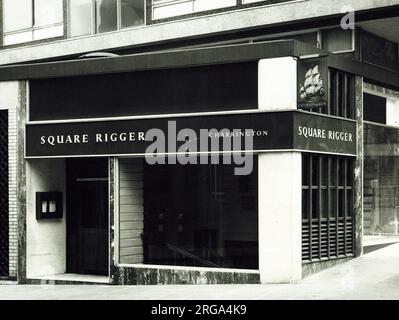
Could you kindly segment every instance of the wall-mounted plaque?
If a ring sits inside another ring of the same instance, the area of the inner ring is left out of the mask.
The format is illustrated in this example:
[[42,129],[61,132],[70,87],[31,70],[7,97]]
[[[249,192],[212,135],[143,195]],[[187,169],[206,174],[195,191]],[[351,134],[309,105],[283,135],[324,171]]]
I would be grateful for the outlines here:
[[299,60],[298,65],[298,109],[311,110],[327,108],[328,100],[328,67],[326,58],[317,58],[315,59],[311,59]]
[[53,219],[59,219],[63,217],[63,192],[36,192],[36,220]]

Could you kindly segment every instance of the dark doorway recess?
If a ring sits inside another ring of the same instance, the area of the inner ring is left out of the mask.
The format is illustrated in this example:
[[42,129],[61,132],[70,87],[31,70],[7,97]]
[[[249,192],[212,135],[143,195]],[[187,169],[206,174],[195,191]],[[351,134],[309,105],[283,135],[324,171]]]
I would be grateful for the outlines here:
[[108,178],[108,158],[97,158],[95,159],[73,159],[67,161],[67,273],[102,275],[108,275],[109,248],[108,247],[109,205]]
[[0,111],[0,277],[9,277],[9,208],[8,189],[9,185],[8,178],[8,111]]

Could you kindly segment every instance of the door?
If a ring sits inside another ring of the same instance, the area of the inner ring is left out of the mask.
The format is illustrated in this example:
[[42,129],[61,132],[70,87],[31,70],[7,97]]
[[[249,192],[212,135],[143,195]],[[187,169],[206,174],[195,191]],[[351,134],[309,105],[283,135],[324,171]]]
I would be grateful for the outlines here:
[[68,181],[67,194],[67,272],[71,273],[101,275],[108,275],[108,267],[109,263],[108,254],[109,251],[108,246],[109,212],[108,199],[109,195],[108,190],[108,159],[94,159],[74,160],[68,160],[67,167]]
[[9,190],[8,181],[8,111],[0,111],[0,277],[9,277],[9,219],[8,188]]

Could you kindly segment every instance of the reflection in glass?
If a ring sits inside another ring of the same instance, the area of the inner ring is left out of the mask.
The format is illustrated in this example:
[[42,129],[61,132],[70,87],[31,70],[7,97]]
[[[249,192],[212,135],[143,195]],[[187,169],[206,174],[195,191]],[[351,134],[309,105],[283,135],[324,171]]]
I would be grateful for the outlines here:
[[92,16],[92,0],[69,0],[70,8],[70,36],[80,36],[92,34],[92,23],[93,25]]
[[398,235],[399,199],[398,201],[399,189],[399,130],[391,127],[382,126],[366,123],[364,129],[365,148],[364,167],[364,234],[371,236],[387,236]]
[[143,164],[143,186],[144,200],[143,225],[144,264],[234,268],[258,269],[258,219],[257,196],[257,175],[256,164],[252,174],[247,177],[243,188],[243,180],[238,176],[234,175],[234,165],[151,165]]
[[4,32],[7,32],[31,28],[33,23],[32,14],[32,0],[4,0],[3,3],[4,30]]
[[35,18],[35,26],[41,26],[50,25],[62,22],[63,18],[63,0],[35,0],[34,4]]
[[118,26],[117,21],[117,1],[113,0],[96,0],[97,14],[97,32],[100,33],[112,31],[117,30]]
[[124,28],[144,24],[144,0],[121,0],[121,27]]

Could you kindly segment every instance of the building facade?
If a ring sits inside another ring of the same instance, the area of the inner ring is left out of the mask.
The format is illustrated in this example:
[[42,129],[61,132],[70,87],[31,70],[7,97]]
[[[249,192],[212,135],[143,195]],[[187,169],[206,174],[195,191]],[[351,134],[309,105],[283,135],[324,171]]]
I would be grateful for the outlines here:
[[1,17],[0,66],[0,279],[14,279],[21,283],[40,283],[48,281],[59,283],[160,284],[269,283],[293,283],[312,273],[399,240],[399,186],[396,166],[399,114],[399,61],[398,46],[399,0],[355,1],[301,0],[297,1],[201,0],[0,0]]

